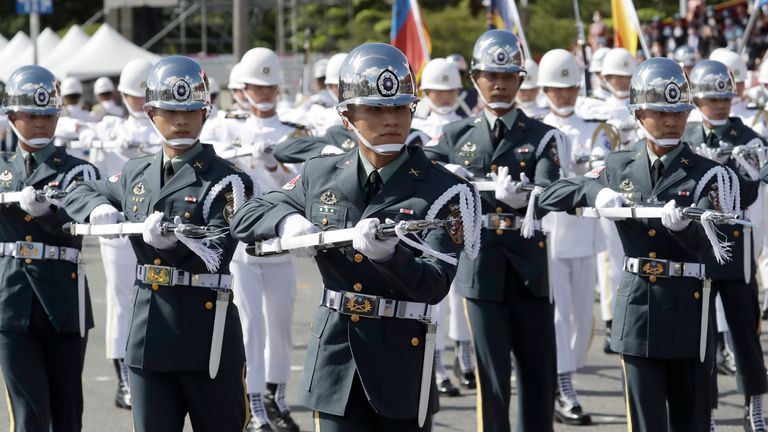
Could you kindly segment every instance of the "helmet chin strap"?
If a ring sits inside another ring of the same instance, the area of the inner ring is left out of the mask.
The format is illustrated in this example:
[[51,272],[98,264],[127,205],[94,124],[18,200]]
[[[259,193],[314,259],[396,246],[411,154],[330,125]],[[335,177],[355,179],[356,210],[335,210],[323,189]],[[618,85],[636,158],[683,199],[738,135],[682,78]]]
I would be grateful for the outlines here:
[[148,118],[146,113],[143,109],[141,110],[135,111],[131,109],[129,104],[128,104],[124,94],[120,92],[120,94],[123,104],[131,117],[137,120],[144,120]]
[[427,98],[427,102],[429,106],[431,111],[439,115],[445,116],[455,112],[459,105],[458,100],[453,104],[449,106],[438,106],[433,103],[431,99]]
[[365,146],[374,152],[380,155],[389,155],[400,152],[404,148],[405,144],[403,143],[392,143],[373,145],[362,135],[352,122],[343,115],[341,111],[338,111],[340,116],[341,115],[345,125],[349,127],[363,144]]
[[667,148],[676,146],[681,140],[680,138],[672,139],[674,138],[659,139],[655,137],[644,127],[639,119],[636,119],[638,126],[649,140],[658,146]]
[[559,117],[569,117],[574,114],[575,106],[571,106],[557,107],[555,105],[549,97],[545,94],[549,107],[550,111],[554,114]]
[[474,78],[470,78],[474,87],[478,93],[478,95],[484,104],[488,107],[495,110],[504,110],[513,107],[513,101],[508,102],[489,102],[485,97],[476,82]]
[[163,143],[166,144],[175,149],[183,149],[188,148],[195,144],[198,141],[202,128],[195,138],[183,138],[167,139],[159,130],[153,121],[150,118],[150,123],[157,134],[160,138]]
[[611,93],[614,96],[619,99],[624,99],[629,97],[630,93],[629,91],[620,91],[616,89],[605,79],[603,79],[603,81],[606,87]]
[[728,118],[722,119],[712,119],[705,115],[703,111],[699,108],[699,110],[700,114],[705,121],[713,126],[717,127],[718,126],[723,126],[728,123]]
[[244,94],[249,104],[253,107],[259,111],[265,112],[273,110],[275,107],[275,102],[266,102],[258,103],[252,98],[248,92],[244,91]]
[[8,124],[15,134],[20,141],[30,147],[35,148],[42,148],[46,146],[53,141],[54,137],[50,137],[36,138],[28,139],[21,134],[15,126],[13,122],[9,120]]

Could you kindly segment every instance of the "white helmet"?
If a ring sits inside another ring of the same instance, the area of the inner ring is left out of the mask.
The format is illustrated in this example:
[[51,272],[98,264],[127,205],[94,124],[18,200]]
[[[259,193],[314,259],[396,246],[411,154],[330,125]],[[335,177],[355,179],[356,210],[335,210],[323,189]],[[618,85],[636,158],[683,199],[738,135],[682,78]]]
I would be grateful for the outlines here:
[[242,90],[244,87],[244,83],[242,82],[241,75],[242,68],[240,63],[236,63],[232,68],[230,72],[227,87],[230,90]]
[[343,52],[336,54],[330,58],[326,67],[325,74],[325,85],[339,85],[339,78],[341,67],[348,54],[349,53]]
[[100,77],[95,81],[93,91],[94,95],[98,95],[106,93],[112,93],[115,89],[114,84],[110,78],[106,77]]
[[539,65],[539,72],[537,81],[538,87],[549,87],[564,88],[578,86],[581,81],[581,76],[578,62],[575,56],[569,52],[563,49],[555,49],[547,52],[542,58]]
[[763,61],[760,66],[759,68],[758,81],[760,84],[768,84],[768,61]]
[[519,89],[526,90],[534,89],[538,88],[538,82],[537,84],[539,70],[539,66],[534,60],[530,59],[525,59],[525,68],[527,72],[521,85]]
[[276,86],[280,84],[280,68],[278,58],[275,52],[270,49],[262,47],[256,47],[246,52],[243,57],[240,63],[241,67],[241,79],[243,83],[262,86]]
[[612,49],[605,47],[601,47],[593,52],[589,65],[590,73],[602,73],[602,68],[604,60],[606,56]]
[[208,79],[208,86],[210,95],[214,95],[220,93],[221,89],[219,82],[214,78],[209,76]]
[[736,83],[745,82],[747,77],[747,67],[745,62],[737,53],[725,48],[717,48],[710,53],[709,59],[721,62],[728,66],[732,72]]
[[313,66],[313,78],[315,79],[324,78],[326,74],[326,68],[329,60],[324,58],[317,61]]
[[145,59],[134,59],[126,64],[121,73],[118,85],[118,91],[129,96],[142,97],[146,97],[146,83],[148,78],[149,72],[152,68],[152,63]]
[[421,90],[453,90],[462,88],[460,73],[457,67],[443,58],[436,58],[429,61],[423,69],[421,77]]
[[82,95],[83,93],[83,88],[82,84],[80,80],[74,77],[68,77],[63,80],[61,87],[61,96]]
[[626,48],[612,48],[605,56],[603,60],[601,72],[603,76],[609,75],[626,76],[632,76],[637,64],[631,53]]

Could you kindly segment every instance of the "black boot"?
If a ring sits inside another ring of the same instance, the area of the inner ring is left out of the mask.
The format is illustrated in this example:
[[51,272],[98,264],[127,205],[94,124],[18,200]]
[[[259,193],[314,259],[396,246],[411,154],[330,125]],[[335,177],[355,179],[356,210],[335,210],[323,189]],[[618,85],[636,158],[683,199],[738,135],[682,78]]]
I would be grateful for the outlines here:
[[299,432],[300,428],[292,418],[288,406],[285,402],[285,383],[267,383],[267,390],[263,398],[267,416],[275,431],[280,432]]
[[750,396],[749,401],[745,406],[744,423],[744,430],[747,432],[766,432],[766,426],[762,411],[762,395]]
[[452,397],[460,396],[460,392],[458,388],[454,386],[448,377],[448,373],[442,361],[442,350],[436,348],[434,356],[434,369],[438,393],[445,396]]
[[612,320],[606,320],[605,323],[605,329],[606,327],[605,334],[606,334],[604,342],[603,349],[604,353],[609,354],[617,354],[611,347]]
[[123,359],[113,359],[113,362],[118,380],[115,398],[115,406],[119,408],[131,410],[131,398],[130,389],[128,381],[128,373],[127,366],[125,366]]
[[460,386],[469,389],[476,389],[476,380],[474,372],[470,371],[466,372],[462,371],[459,361],[458,355],[454,360],[453,369],[454,373],[457,378],[459,382]]
[[558,389],[555,402],[555,421],[565,424],[572,425],[588,425],[592,424],[590,415],[583,412],[572,384],[571,379],[571,373],[558,374]]

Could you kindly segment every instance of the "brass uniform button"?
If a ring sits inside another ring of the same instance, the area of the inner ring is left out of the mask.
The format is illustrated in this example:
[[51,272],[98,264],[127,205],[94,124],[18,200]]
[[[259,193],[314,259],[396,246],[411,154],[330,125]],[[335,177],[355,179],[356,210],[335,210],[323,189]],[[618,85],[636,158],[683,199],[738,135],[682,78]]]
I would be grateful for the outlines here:
[[497,207],[495,211],[496,211],[497,214],[501,214],[503,211],[504,210],[500,207]]
[[545,242],[543,241],[539,241],[538,243],[538,247],[543,249],[545,246]]
[[24,262],[27,264],[31,264],[32,263],[32,259],[27,258]]
[[133,205],[135,206],[132,207],[132,211],[135,212],[139,211],[138,210],[138,206]]
[[364,259],[362,254],[358,253],[357,252],[354,256],[354,261],[357,263],[361,263],[363,260]]
[[155,258],[153,261],[154,265],[160,265],[162,261],[161,260],[160,258]]
[[72,272],[71,275],[71,279],[76,280],[77,278],[77,274],[76,272]]
[[652,275],[649,277],[649,281],[653,283],[655,283],[657,279],[656,276]]
[[653,251],[649,253],[649,257],[652,258],[656,258],[656,256],[657,256],[655,252],[653,252]]
[[654,237],[656,234],[656,230],[652,228],[648,230],[648,234],[650,237]]
[[699,300],[701,296],[701,294],[697,291],[695,291],[693,295],[694,299]]
[[504,231],[505,230],[499,229],[497,229],[496,232],[497,235],[503,235]]
[[411,339],[411,344],[412,346],[416,347],[418,346],[420,342],[418,338],[416,337],[415,337]]
[[209,310],[213,309],[214,306],[212,302],[209,301],[205,303],[205,309]]
[[496,173],[497,171],[498,166],[496,164],[492,164],[490,167],[491,172]]
[[736,230],[733,231],[733,235],[736,239],[737,238],[740,236],[740,231]]
[[32,241],[32,236],[28,235],[26,236],[25,237],[25,241],[30,242]]
[[464,160],[463,166],[464,164],[464,166],[468,166],[470,165],[470,161],[468,160]]
[[362,291],[363,287],[361,283],[358,282],[353,285],[353,287],[354,291],[358,292]]
[[28,214],[24,216],[24,220],[27,222],[29,222],[34,218],[30,215]]
[[521,161],[519,164],[519,166],[524,168],[527,165],[525,161]]
[[322,225],[326,225],[328,224],[328,220],[327,217],[323,217],[322,221],[321,222]]
[[350,320],[353,322],[358,322],[360,319],[361,318],[357,315],[351,315]]
[[152,290],[154,291],[158,291],[159,289],[159,285],[157,283],[153,283],[151,287]]
[[188,211],[186,211],[183,216],[186,219],[190,219],[191,217],[191,213]]

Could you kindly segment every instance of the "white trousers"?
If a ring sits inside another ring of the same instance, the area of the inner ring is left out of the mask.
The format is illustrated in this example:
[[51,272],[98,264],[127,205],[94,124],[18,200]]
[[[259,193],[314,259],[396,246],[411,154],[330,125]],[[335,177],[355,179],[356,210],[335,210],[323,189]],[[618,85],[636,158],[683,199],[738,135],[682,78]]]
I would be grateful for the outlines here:
[[124,358],[132,313],[134,294],[134,284],[136,277],[136,258],[130,242],[127,238],[108,239],[100,238],[100,248],[106,279],[106,308],[107,312],[106,323],[106,357],[110,359]]
[[287,383],[290,375],[292,341],[291,330],[296,284],[296,279],[292,262],[279,259],[270,262],[247,255],[244,243],[239,243],[230,265],[230,270],[233,276],[233,285],[234,301],[238,308],[244,339],[246,358],[246,388],[248,393],[264,393],[267,383]]
[[[450,288],[449,294],[439,303],[433,307],[433,315],[438,326],[437,331],[436,350],[443,350],[445,347],[445,343],[446,331],[450,340],[457,341],[469,341],[471,338],[464,311],[463,302],[462,298],[457,292],[453,282]],[[446,318],[449,320],[446,324]]]
[[614,222],[608,219],[600,218],[600,226],[605,240],[606,250],[597,254],[597,272],[598,282],[597,286],[600,302],[601,317],[603,321],[608,321],[613,319],[613,304],[621,277],[622,271],[624,252]]
[[596,280],[595,256],[560,259],[549,258],[549,281],[553,290],[555,310],[554,322],[555,326],[558,373],[574,372],[584,365],[592,333],[593,319],[594,288]]

